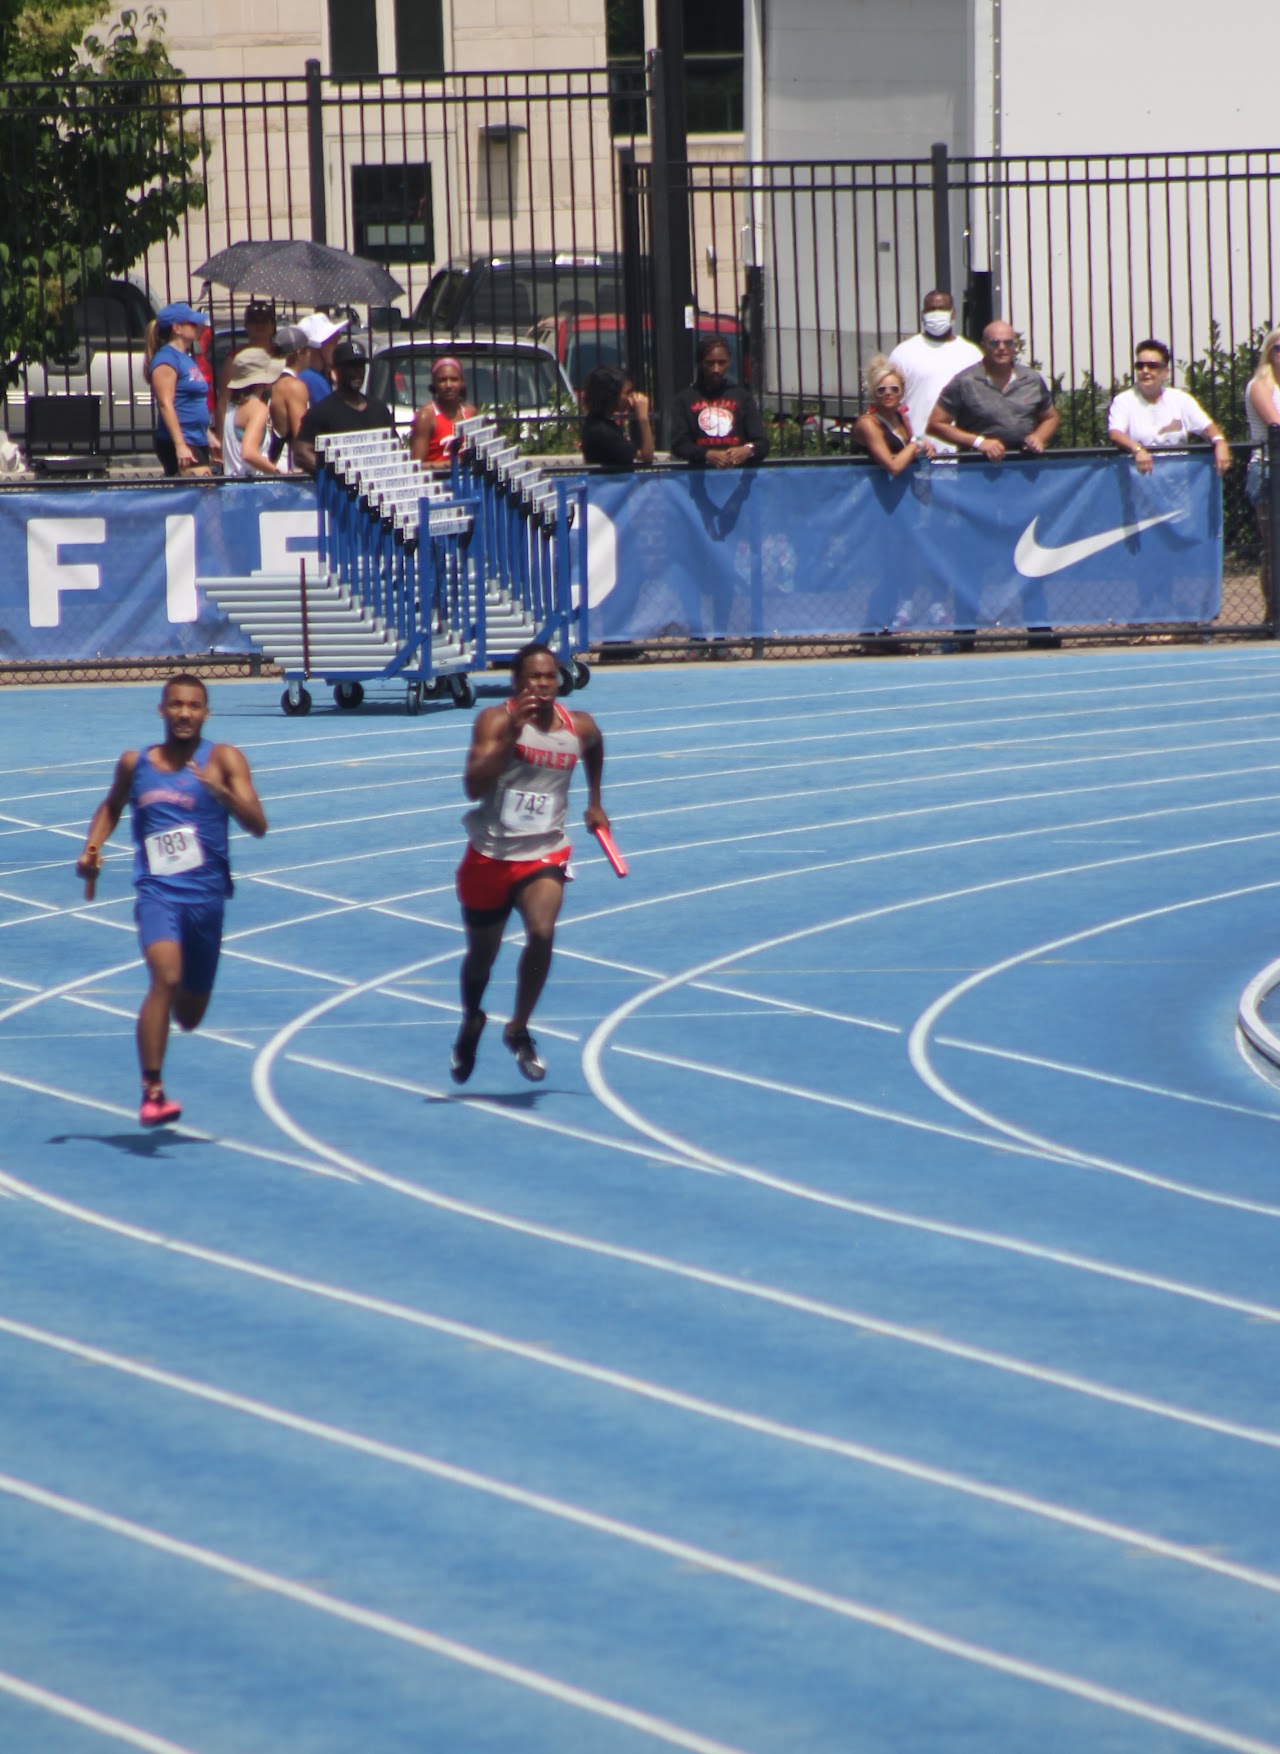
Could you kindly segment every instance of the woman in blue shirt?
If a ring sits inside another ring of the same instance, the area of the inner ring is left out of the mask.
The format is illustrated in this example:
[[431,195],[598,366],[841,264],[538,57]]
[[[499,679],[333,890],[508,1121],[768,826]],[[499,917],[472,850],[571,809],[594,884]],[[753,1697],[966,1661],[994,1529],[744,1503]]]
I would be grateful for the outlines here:
[[165,306],[157,316],[157,338],[162,342],[151,360],[150,379],[156,414],[154,447],[166,475],[210,475],[209,385],[192,356],[208,319],[187,304],[178,303]]

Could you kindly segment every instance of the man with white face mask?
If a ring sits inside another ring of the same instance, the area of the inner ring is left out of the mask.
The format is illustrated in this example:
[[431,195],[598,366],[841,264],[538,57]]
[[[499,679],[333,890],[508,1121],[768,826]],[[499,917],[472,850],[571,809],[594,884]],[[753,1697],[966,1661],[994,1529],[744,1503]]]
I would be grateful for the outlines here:
[[[889,365],[902,376],[904,385],[903,410],[909,410],[912,431],[924,434],[938,397],[958,372],[977,363],[982,357],[980,348],[954,332],[954,304],[950,292],[933,290],[923,300],[923,331],[904,340],[889,355]],[[951,451],[954,447],[940,443],[938,450]]]

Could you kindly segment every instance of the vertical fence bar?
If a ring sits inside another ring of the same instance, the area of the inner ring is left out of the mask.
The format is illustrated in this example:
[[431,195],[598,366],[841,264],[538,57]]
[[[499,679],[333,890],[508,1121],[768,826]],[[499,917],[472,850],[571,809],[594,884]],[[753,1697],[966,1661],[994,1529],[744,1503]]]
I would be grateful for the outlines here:
[[305,66],[311,238],[314,243],[327,243],[327,221],[320,61],[308,58]]

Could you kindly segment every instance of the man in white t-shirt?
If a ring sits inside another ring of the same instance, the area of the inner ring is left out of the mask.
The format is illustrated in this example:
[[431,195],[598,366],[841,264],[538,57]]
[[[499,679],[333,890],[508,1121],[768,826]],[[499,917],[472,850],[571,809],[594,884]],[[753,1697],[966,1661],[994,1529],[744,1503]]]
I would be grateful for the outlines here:
[[[960,371],[977,363],[982,357],[980,348],[954,332],[954,303],[951,293],[933,289],[923,299],[923,331],[900,342],[889,355],[889,363],[902,377],[904,385],[903,411],[907,413],[914,434],[924,436],[939,395]],[[949,451],[955,448],[940,443],[937,449]]]
[[1121,392],[1112,402],[1108,416],[1108,436],[1118,448],[1131,454],[1140,473],[1147,474],[1153,469],[1153,451],[1184,447],[1191,436],[1201,436],[1213,442],[1217,472],[1222,476],[1232,465],[1231,447],[1216,423],[1189,394],[1167,384],[1171,352],[1163,342],[1151,339],[1139,342],[1135,350],[1134,387]]

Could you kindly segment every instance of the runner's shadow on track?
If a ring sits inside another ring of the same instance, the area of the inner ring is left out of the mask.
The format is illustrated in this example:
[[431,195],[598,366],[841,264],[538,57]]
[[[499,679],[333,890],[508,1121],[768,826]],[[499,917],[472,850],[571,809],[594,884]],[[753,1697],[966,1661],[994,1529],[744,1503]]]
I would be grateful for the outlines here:
[[[424,1100],[427,1105],[450,1106],[476,1101],[520,1111],[533,1111],[540,1099],[552,1093],[551,1087],[544,1087],[537,1090],[519,1091],[499,1091],[487,1092],[479,1090],[436,1096],[427,1096]],[[555,1091],[559,1095],[571,1094],[564,1091]]]
[[208,1142],[178,1133],[155,1132],[105,1135],[83,1134],[68,1134],[51,1136],[47,1142],[52,1145],[69,1144],[106,1147],[126,1155],[145,1160],[165,1159],[169,1154],[164,1147],[192,1146]]

